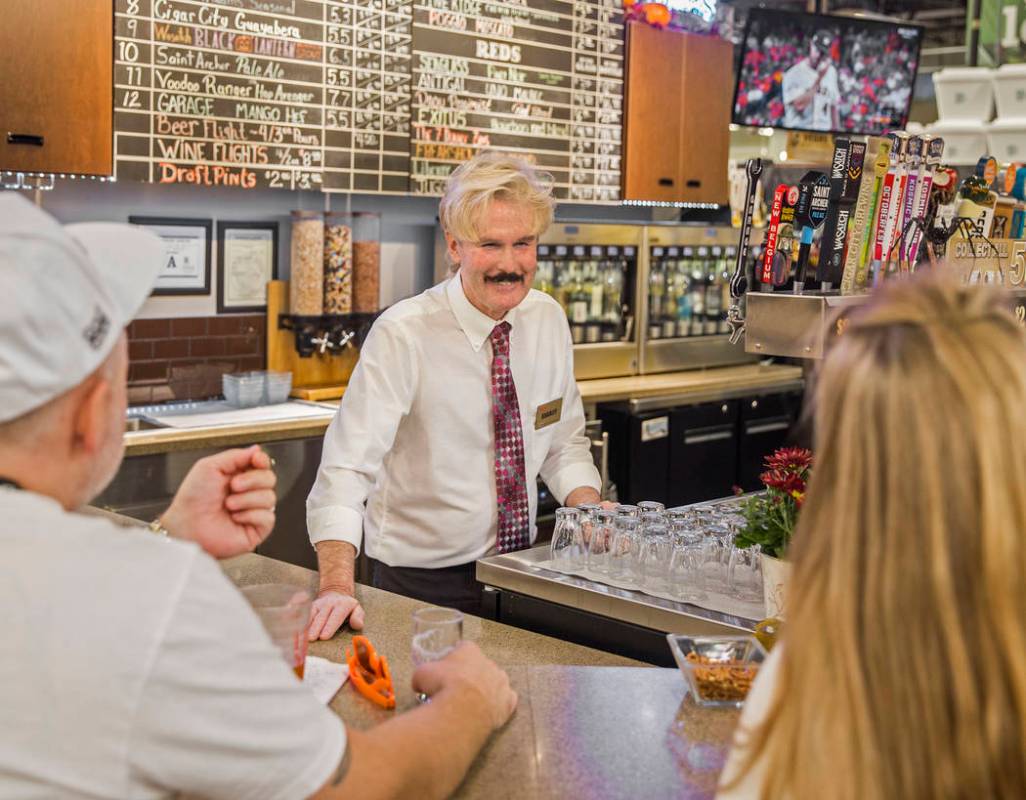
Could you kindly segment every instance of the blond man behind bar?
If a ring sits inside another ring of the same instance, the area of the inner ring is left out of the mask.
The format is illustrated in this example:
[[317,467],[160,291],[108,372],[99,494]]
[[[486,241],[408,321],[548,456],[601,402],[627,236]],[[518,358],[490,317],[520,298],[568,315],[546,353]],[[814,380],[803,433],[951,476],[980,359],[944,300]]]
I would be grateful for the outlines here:
[[528,547],[535,537],[536,481],[539,474],[557,499],[567,505],[599,501],[600,481],[584,431],[585,417],[574,377],[571,335],[565,314],[556,301],[531,287],[536,268],[536,241],[552,221],[551,181],[520,158],[486,151],[457,169],[450,178],[439,212],[455,274],[441,284],[391,307],[374,324],[334,421],[326,433],[321,466],[307,503],[309,533],[318,555],[322,585],[310,629],[310,637],[330,638],[348,617],[353,628],[361,628],[364,614],[353,596],[353,563],[363,544],[372,564],[371,582],[379,588],[478,614],[482,590],[475,577],[475,561],[486,555]]
[[794,564],[784,640],[759,677],[744,711],[737,746],[726,767],[720,798],[831,798],[835,800],[1026,798],[1026,491],[1026,336],[998,293],[976,287],[958,287],[932,277],[893,286],[853,319],[823,367],[816,392],[817,463],[791,552]]

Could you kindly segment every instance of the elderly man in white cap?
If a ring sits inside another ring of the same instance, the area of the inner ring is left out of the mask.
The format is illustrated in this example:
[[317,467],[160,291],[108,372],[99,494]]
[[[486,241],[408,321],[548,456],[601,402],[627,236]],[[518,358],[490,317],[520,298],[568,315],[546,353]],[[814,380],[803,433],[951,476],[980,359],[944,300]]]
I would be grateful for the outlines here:
[[232,450],[197,462],[159,522],[168,538],[120,528],[107,520],[75,513],[108,483],[121,461],[126,399],[126,342],[123,330],[152,290],[160,243],[145,231],[112,223],[62,226],[18,195],[0,192],[0,293],[7,298],[0,315],[0,659],[0,798],[155,798],[187,793],[217,798],[286,798],[359,796],[441,796],[452,791],[490,732],[508,719],[517,700],[504,674],[469,644],[415,674],[413,683],[435,701],[367,733],[351,732],[297,680],[242,597],[203,550],[221,558],[250,550],[267,536],[274,524],[274,478],[268,457],[257,448]]

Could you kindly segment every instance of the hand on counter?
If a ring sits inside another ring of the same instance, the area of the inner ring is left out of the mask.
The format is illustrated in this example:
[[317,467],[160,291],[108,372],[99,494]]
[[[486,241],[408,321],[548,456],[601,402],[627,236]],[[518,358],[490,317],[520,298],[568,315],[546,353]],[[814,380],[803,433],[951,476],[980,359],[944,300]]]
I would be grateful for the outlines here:
[[309,630],[309,641],[330,639],[348,619],[352,630],[362,630],[364,623],[364,611],[355,598],[355,570],[356,548],[349,542],[327,540],[316,543],[320,580],[320,590],[312,608]]
[[363,630],[364,621],[364,610],[354,596],[334,589],[322,589],[313,603],[309,631],[309,641],[330,639],[348,619],[351,628],[355,631]]
[[271,469],[271,458],[257,445],[244,449],[232,449],[201,459],[194,464],[180,486],[170,506],[161,519],[162,526],[174,537],[195,542],[215,558],[226,558],[250,552],[270,534],[275,522],[275,476]]
[[487,712],[492,729],[497,729],[503,726],[513,714],[518,700],[516,692],[512,690],[507,673],[483,654],[476,644],[464,641],[443,659],[423,664],[415,670],[412,680],[414,690],[432,697],[448,690],[469,690],[475,697],[475,705]]

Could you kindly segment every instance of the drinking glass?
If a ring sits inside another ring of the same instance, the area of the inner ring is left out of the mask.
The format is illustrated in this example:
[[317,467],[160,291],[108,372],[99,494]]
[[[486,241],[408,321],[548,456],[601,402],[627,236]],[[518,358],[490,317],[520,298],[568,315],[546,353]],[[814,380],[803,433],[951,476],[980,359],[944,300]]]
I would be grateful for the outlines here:
[[593,514],[590,540],[588,544],[587,565],[589,569],[597,573],[604,573],[608,571],[609,552],[613,539],[615,515],[611,510],[598,510]]
[[696,509],[696,527],[703,537],[702,564],[703,580],[707,591],[722,593],[727,591],[727,572],[730,553],[733,543],[733,535],[732,530],[721,524],[718,516],[713,509],[707,507]]
[[682,534],[674,539],[669,571],[669,590],[676,600],[692,602],[708,599],[704,587],[704,580],[702,566],[705,543],[703,538],[699,533],[691,532]]
[[664,511],[664,517],[669,527],[678,529],[686,527],[690,527],[692,515],[688,509],[677,508]]
[[612,544],[608,559],[609,576],[617,580],[629,581],[633,579],[634,573],[633,563],[640,548],[640,519],[625,515],[619,515],[615,518]]
[[587,561],[588,553],[594,525],[594,514],[600,510],[602,505],[595,503],[578,504],[575,508],[579,511],[579,522],[581,533],[582,547],[584,559],[581,565],[582,567]]
[[640,519],[641,511],[639,507],[635,505],[625,504],[619,504],[615,512],[618,514]]
[[[415,668],[429,662],[440,660],[450,653],[461,641],[464,615],[458,610],[439,607],[424,607],[413,612],[413,629],[411,643],[411,655]],[[417,700],[422,703],[428,700],[427,694],[418,693]]]
[[556,521],[550,547],[551,558],[559,566],[565,569],[580,569],[585,563],[586,559],[581,521],[581,512],[575,508],[559,508],[556,512]]
[[637,504],[642,514],[649,513],[661,513],[665,510],[665,506],[663,503],[656,501],[642,501]]
[[746,602],[756,603],[763,600],[763,594],[760,549],[759,544],[746,548],[733,547],[731,552],[728,569],[728,587],[732,595]]
[[[654,592],[666,591],[669,574],[670,557],[672,553],[672,544],[668,530],[662,522],[647,519],[647,524],[643,525],[641,564],[641,580],[640,585]],[[646,518],[658,515],[645,514]]]
[[307,632],[309,626],[313,595],[310,587],[290,584],[260,584],[240,587],[241,592],[260,619],[270,637],[298,678],[302,679],[309,642]]

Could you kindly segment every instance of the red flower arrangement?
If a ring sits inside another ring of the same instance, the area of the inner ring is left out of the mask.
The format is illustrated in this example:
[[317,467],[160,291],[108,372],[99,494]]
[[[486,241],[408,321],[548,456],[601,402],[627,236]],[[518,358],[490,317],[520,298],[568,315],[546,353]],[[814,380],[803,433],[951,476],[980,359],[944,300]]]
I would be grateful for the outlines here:
[[801,448],[781,448],[765,459],[766,471],[760,475],[760,479],[766,488],[764,492],[752,496],[742,503],[741,509],[746,521],[746,527],[735,536],[735,545],[742,548],[758,545],[765,554],[779,558],[785,554],[796,524],[798,514],[804,501],[813,461],[812,451]]

